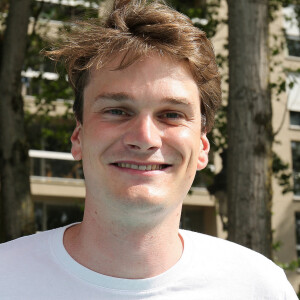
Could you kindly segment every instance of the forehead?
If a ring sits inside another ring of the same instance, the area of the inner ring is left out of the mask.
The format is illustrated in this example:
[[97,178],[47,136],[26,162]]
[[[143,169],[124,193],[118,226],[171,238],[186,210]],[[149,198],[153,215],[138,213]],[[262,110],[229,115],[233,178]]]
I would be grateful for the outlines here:
[[86,88],[90,88],[97,89],[102,92],[113,89],[116,92],[121,92],[125,89],[130,92],[130,90],[136,90],[138,88],[149,88],[154,92],[162,88],[161,92],[170,93],[189,93],[189,91],[198,93],[198,88],[190,70],[188,63],[184,61],[179,61],[168,57],[164,57],[154,54],[153,55],[141,58],[126,68],[119,70],[118,69],[123,58],[122,55],[117,56],[108,64],[104,67],[99,69],[95,67],[91,68],[89,79]]

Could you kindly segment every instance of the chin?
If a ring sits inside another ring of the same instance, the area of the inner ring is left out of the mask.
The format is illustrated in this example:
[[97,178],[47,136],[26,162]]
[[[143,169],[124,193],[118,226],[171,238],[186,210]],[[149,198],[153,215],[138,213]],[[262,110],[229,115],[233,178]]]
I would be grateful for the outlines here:
[[156,218],[160,219],[160,216],[165,216],[168,212],[172,211],[182,204],[182,199],[183,199],[178,191],[171,193],[168,191],[160,189],[148,188],[144,186],[136,186],[128,189],[124,192],[119,195],[114,195],[115,200],[117,201],[117,205],[123,206],[124,211],[128,213],[133,213],[134,217],[138,213],[140,217],[144,216],[145,220],[150,218],[152,221]]
[[167,197],[165,191],[155,188],[139,185],[141,186],[133,186],[124,190],[119,192],[118,194],[112,195],[119,203],[127,206],[128,207],[139,209],[152,209],[156,207],[158,209],[167,205],[164,203]]

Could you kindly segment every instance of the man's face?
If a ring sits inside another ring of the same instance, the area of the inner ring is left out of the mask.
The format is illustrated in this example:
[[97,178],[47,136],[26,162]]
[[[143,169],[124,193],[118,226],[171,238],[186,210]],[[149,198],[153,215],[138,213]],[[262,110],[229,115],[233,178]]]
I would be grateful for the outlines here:
[[192,183],[197,168],[201,169],[206,166],[209,144],[205,135],[201,135],[201,118],[198,88],[186,63],[171,60],[154,55],[150,57],[144,58],[123,70],[112,71],[117,67],[121,57],[116,59],[104,69],[91,71],[90,79],[84,91],[83,125],[78,123],[72,137],[72,153],[76,160],[82,158],[87,190],[87,197],[111,205],[135,207],[139,209],[166,209],[178,206],[186,195]]

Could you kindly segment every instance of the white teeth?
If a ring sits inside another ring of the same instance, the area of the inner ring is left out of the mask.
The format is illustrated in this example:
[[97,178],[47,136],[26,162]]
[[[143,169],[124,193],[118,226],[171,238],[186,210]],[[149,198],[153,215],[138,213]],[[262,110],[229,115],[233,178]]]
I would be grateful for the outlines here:
[[160,170],[164,167],[161,165],[140,165],[125,163],[117,163],[118,167],[127,168],[138,170],[149,170],[147,171],[154,170]]
[[152,165],[151,168],[151,170],[161,170],[162,169],[162,165]]

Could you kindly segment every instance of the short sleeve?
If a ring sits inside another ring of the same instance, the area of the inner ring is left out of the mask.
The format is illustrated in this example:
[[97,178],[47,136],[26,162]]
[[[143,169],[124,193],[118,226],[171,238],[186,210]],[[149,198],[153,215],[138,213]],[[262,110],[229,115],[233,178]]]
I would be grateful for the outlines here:
[[290,283],[287,278],[283,270],[281,270],[283,274],[284,283],[284,290],[285,300],[299,300],[299,299],[296,294],[295,291]]

